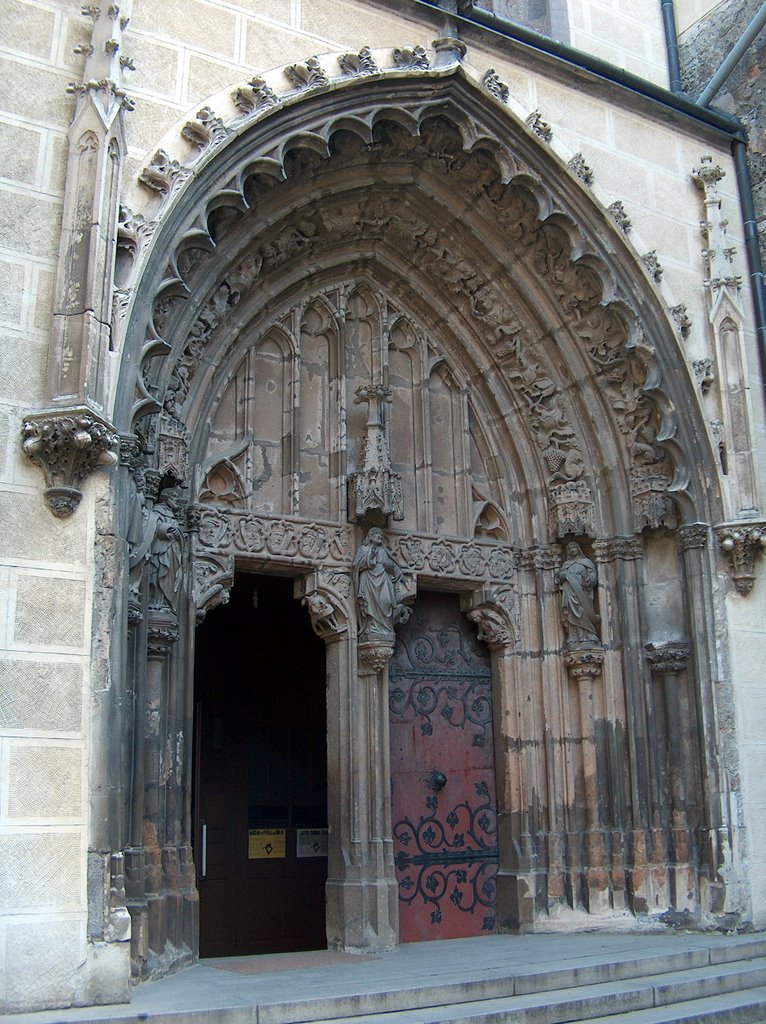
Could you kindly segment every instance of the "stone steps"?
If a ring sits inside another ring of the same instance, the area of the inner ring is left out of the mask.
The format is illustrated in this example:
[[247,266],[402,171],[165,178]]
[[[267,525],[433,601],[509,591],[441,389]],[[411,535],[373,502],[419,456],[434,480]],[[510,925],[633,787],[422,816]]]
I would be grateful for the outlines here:
[[[748,1022],[766,1021],[766,956],[702,966],[683,966],[671,971],[657,970],[677,959],[688,959],[689,955],[578,967],[579,981],[562,988],[562,976],[571,975],[573,970],[551,971],[432,988],[428,987],[334,999],[329,1013],[317,1018],[312,1001],[259,1007],[258,1024],[298,1024],[304,1022],[331,1024],[561,1024],[565,1022],[614,1020],[614,1015],[634,1024],[668,1024],[673,1021]],[[604,974],[621,975],[617,980],[602,981]],[[347,1013],[349,998],[357,1004],[353,1012]],[[766,942],[759,951],[766,954]]]
[[596,1024],[695,1024],[766,1024],[766,935],[700,935],[688,934],[628,937],[596,935],[494,937],[416,944],[340,966],[307,967],[296,953],[295,967],[269,970],[269,962],[251,973],[248,958],[214,967],[211,960],[136,990],[131,1004],[18,1014],[2,1019],[9,1024],[125,1024],[139,1020],[151,1024],[514,1024],[562,1024],[581,1020]]

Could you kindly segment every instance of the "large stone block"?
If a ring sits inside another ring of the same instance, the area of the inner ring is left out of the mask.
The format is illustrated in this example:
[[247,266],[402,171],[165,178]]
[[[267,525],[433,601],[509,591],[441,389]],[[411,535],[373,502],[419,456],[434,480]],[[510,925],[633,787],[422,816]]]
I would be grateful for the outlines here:
[[[22,320],[23,304],[24,267],[21,263],[0,259],[0,320],[16,324]],[[8,347],[4,345],[2,350]],[[2,139],[0,133],[0,144]]]
[[124,47],[127,53],[141,54],[136,61],[136,70],[130,76],[130,92],[138,94],[143,92],[171,99],[178,99],[180,55],[178,47],[162,45],[154,39],[149,39],[143,35],[129,31],[124,38]]
[[3,177],[26,184],[33,184],[36,178],[41,138],[40,132],[14,124],[0,122],[0,150],[3,154]]
[[0,17],[0,32],[4,47],[25,54],[41,58],[50,58],[54,39],[55,13],[20,0],[5,0]]
[[266,26],[261,22],[254,20],[247,20],[245,27],[245,60],[257,71],[261,72],[280,65],[301,60],[318,50],[326,50],[330,47],[325,43],[321,44],[312,41],[305,36],[292,31]]
[[7,1012],[21,1012],[44,1007],[68,1006],[76,996],[77,973],[86,956],[84,923],[77,919],[49,920],[8,922],[5,931],[5,944],[6,954],[4,967],[5,991],[0,1007]]
[[5,658],[0,663],[0,729],[50,731],[59,733],[78,732],[82,729],[82,696],[84,683],[82,666],[78,664]]
[[131,24],[132,29],[156,34],[161,39],[168,39],[198,48],[206,52],[233,59],[235,55],[237,16],[230,8],[213,3],[205,3],[198,0],[166,0],[160,5],[154,0],[139,0],[133,5]]
[[68,519],[56,520],[48,514],[39,495],[9,491],[0,491],[0,521],[6,525],[0,533],[0,559],[13,563],[22,560],[32,560],[38,563],[64,563],[79,565],[83,563],[86,556],[87,523],[85,517],[72,516]]
[[38,197],[7,188],[0,190],[0,245],[13,251],[45,258],[58,251],[61,217],[61,208],[59,203],[46,197]]
[[301,26],[304,31],[325,39],[334,39],[341,45],[357,50],[364,45],[375,47],[408,45],[411,41],[403,37],[404,27],[400,18],[387,16],[380,10],[374,10],[353,0],[314,0],[301,6]]
[[73,97],[66,93],[66,87],[72,76],[66,73],[20,63],[3,54],[0,58],[0,79],[3,83],[3,108],[9,113],[38,123],[42,120],[48,124],[66,129],[70,123],[75,104]]
[[14,639],[17,646],[35,646],[82,649],[85,636],[85,585],[82,581],[48,577],[41,575],[26,575],[20,574],[18,578]]
[[239,82],[247,78],[248,73],[246,69],[240,66],[228,64],[191,54],[189,58],[188,89],[188,100],[192,103],[197,103],[229,86],[233,87]]
[[82,847],[79,833],[50,831],[0,835],[0,909],[21,911],[46,907],[68,912],[82,910],[85,895]]
[[75,747],[21,743],[9,744],[8,769],[8,819],[56,819],[81,817],[83,809],[83,751]]
[[37,329],[47,332],[51,329],[53,314],[53,299],[55,278],[54,272],[38,265],[37,270],[36,287],[33,302],[33,326]]
[[46,369],[47,347],[45,339],[27,334],[13,334],[9,331],[0,331],[0,399],[8,402],[21,403],[27,410],[31,402],[39,402],[44,393]]

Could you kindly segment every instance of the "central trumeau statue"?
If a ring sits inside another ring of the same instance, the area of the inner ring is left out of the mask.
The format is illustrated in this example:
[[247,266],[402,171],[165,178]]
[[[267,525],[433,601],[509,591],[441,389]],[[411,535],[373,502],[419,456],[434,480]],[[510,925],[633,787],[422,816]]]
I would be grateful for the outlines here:
[[383,531],[374,526],[369,531],[354,560],[354,581],[359,623],[358,637],[361,643],[387,642],[394,643],[394,626],[407,621],[411,610],[399,601],[399,589],[403,580],[403,572],[386,546]]

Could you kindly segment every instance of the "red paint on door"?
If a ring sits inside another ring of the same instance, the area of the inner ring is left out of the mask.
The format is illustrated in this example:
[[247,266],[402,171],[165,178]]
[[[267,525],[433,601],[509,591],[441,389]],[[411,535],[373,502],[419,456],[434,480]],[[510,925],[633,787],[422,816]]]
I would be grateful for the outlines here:
[[409,622],[398,629],[397,647],[389,670],[393,835],[399,897],[401,942],[472,936],[494,931],[497,860],[497,832],[492,725],[491,676],[489,655],[459,610],[458,596],[446,594],[420,594]]

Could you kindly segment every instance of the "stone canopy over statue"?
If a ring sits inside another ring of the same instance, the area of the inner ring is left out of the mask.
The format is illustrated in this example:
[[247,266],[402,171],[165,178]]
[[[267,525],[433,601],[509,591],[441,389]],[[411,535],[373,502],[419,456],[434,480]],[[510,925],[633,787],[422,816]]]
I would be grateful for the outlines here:
[[600,645],[600,618],[595,607],[595,593],[597,585],[597,573],[595,565],[583,552],[579,544],[571,541],[566,548],[566,559],[556,576],[556,581],[561,590],[561,614],[566,636],[567,648]]
[[377,527],[372,527],[369,531],[354,560],[354,581],[359,623],[358,638],[361,643],[393,643],[395,638],[394,629],[395,625],[406,622],[411,610],[398,599],[404,574],[386,546],[383,531]]

